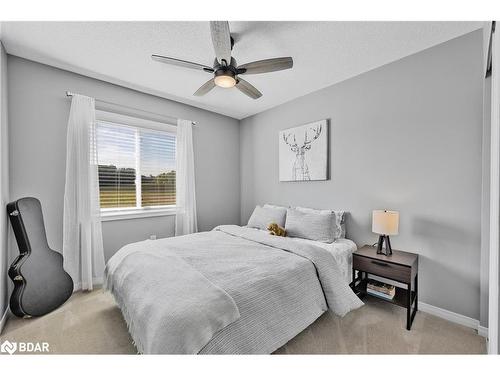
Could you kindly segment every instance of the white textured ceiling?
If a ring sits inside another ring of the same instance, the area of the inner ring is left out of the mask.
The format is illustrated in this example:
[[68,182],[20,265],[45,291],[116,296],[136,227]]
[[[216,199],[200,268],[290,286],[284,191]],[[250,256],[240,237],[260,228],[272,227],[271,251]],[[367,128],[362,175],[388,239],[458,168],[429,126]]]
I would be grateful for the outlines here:
[[191,95],[211,77],[208,73],[162,64],[151,60],[150,55],[155,53],[212,66],[214,58],[208,22],[166,22],[2,22],[2,40],[8,53],[58,67],[206,109],[240,119],[254,114],[451,39],[483,27],[483,22],[230,22],[231,31],[236,41],[233,54],[239,64],[273,57],[292,56],[294,60],[293,70],[256,75],[246,75],[245,79],[256,86],[264,95],[258,100],[250,99],[237,90],[217,88],[200,99]]

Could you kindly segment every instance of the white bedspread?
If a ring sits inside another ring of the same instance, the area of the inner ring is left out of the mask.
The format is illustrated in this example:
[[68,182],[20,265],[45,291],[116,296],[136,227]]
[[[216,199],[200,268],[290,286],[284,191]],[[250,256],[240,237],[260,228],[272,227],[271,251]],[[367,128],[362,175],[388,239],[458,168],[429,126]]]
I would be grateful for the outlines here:
[[338,239],[331,243],[326,243],[299,238],[291,238],[291,240],[308,244],[320,247],[328,251],[335,259],[345,280],[349,283],[352,281],[352,253],[357,250],[357,246],[352,240],[344,238]]
[[[171,347],[182,348],[192,348],[200,346],[203,340],[207,341],[198,353],[252,354],[273,352],[303,330],[328,309],[341,316],[363,304],[350,289],[335,258],[326,250],[316,246],[287,238],[276,237],[252,229],[235,226],[222,226],[213,231],[153,241],[145,241],[125,246],[108,262],[107,273],[108,285],[123,312],[131,331],[134,341],[140,344],[139,351],[147,353],[171,353]],[[168,341],[184,341],[180,330],[170,332],[171,326],[184,326],[189,325],[187,332],[208,331],[211,338],[195,339],[196,345]],[[217,325],[214,321],[197,318],[196,314],[212,313],[218,310],[226,317],[216,332],[212,332]],[[207,280],[208,286],[204,292],[212,296],[208,300],[198,299],[200,274]],[[166,282],[170,289],[177,288],[183,292],[175,294],[175,299],[171,300],[168,294],[162,294],[161,289]],[[139,300],[130,296],[130,290],[138,291],[147,289],[147,296]],[[233,300],[239,312],[239,318],[231,322],[230,304]],[[174,265],[167,265],[157,259],[168,259],[172,254],[176,255]],[[185,263],[191,267],[186,279],[179,270],[186,270]],[[175,303],[184,293],[185,299],[181,304]],[[165,318],[167,324],[160,319],[150,319],[150,316]],[[188,353],[197,352],[192,349],[183,352]]]
[[197,354],[216,333],[239,318],[239,311],[233,299],[223,290],[215,285],[175,253],[172,248],[163,246],[156,241],[150,241],[146,246],[141,242],[128,245],[110,259],[106,267],[106,287],[111,291],[122,311],[135,344],[139,352],[150,354]]

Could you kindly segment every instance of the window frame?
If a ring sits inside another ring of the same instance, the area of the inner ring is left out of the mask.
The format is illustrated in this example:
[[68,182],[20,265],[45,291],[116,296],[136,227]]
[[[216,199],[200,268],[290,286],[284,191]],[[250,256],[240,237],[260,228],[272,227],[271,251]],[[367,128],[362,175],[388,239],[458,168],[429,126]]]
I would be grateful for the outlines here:
[[[128,126],[136,129],[140,128],[168,133],[173,133],[176,137],[177,128],[174,124],[139,118],[103,110],[95,110],[96,129],[99,121],[113,124],[119,126]],[[100,208],[101,221],[108,221],[129,219],[164,216],[175,215],[176,211],[176,205],[165,205],[161,206],[135,207]],[[140,201],[142,197],[141,190],[141,185],[136,183],[136,202]],[[141,154],[135,154],[136,164],[137,165]]]

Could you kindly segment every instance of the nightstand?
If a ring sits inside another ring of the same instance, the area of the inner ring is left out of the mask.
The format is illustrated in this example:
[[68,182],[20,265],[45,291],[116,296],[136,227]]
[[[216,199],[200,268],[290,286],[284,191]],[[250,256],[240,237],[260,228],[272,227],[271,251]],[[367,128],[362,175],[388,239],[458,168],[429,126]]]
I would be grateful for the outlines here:
[[[353,253],[353,279],[351,286],[355,293],[361,297],[366,295],[366,286],[369,279],[369,275],[374,275],[395,281],[401,283],[406,284],[406,288],[396,287],[395,296],[391,301],[383,298],[378,299],[407,308],[407,323],[406,328],[410,331],[413,320],[418,309],[418,254],[411,253],[397,250],[393,250],[393,254],[389,256],[376,253],[376,247],[366,245]],[[359,271],[357,277],[355,271]]]

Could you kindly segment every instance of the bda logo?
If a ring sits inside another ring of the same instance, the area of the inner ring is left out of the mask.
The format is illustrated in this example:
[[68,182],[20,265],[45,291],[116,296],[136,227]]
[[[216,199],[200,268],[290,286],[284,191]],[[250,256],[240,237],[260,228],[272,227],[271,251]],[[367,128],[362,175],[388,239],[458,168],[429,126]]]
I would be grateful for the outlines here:
[[0,345],[0,352],[5,353],[13,354],[17,352],[18,353],[49,353],[49,343],[45,342],[38,342],[34,343],[32,342],[11,342],[7,340]]
[[0,352],[7,353],[9,353],[11,356],[17,349],[17,343],[12,343],[7,340],[0,345]]

